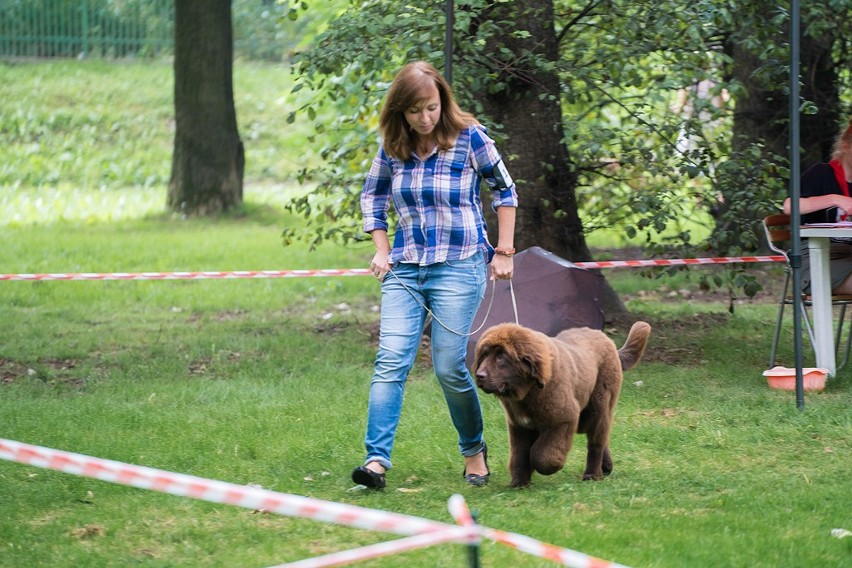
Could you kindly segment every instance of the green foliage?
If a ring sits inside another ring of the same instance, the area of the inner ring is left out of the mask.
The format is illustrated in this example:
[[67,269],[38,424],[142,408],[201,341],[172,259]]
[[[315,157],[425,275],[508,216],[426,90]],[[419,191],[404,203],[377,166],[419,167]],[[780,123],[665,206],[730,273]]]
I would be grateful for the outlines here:
[[[587,239],[601,229],[623,233],[632,243],[648,246],[651,253],[673,255],[737,255],[760,247],[752,229],[755,221],[785,195],[786,157],[757,152],[764,142],[755,138],[733,150],[733,108],[745,88],[731,79],[734,64],[729,47],[732,39],[757,54],[752,75],[771,85],[786,85],[789,42],[784,38],[789,15],[776,3],[759,0],[735,5],[717,0],[691,2],[647,0],[579,4],[554,0],[554,24],[561,43],[558,58],[551,60],[529,50],[513,49],[511,39],[530,36],[524,25],[526,11],[543,1],[512,2],[456,1],[453,85],[462,106],[480,115],[482,96],[500,94],[511,100],[511,81],[545,72],[557,74],[560,90],[546,95],[562,100],[564,138],[578,182],[577,204]],[[297,86],[316,96],[298,112],[315,121],[317,138],[324,140],[322,166],[304,171],[302,179],[314,181],[318,190],[292,203],[291,210],[313,218],[301,233],[285,230],[286,243],[303,236],[315,244],[329,238],[358,239],[357,194],[376,144],[376,114],[389,77],[404,62],[418,58],[443,62],[443,3],[417,3],[369,0],[352,4],[313,45],[296,57]],[[822,30],[849,25],[840,1],[835,5],[807,1],[802,7],[808,32],[818,37]],[[706,281],[702,285],[741,288],[751,295],[758,288],[745,267],[735,267],[729,279]],[[848,35],[840,35],[836,51],[841,80],[848,82]],[[497,137],[512,135],[482,116]],[[813,112],[813,103],[803,101],[804,112]],[[555,223],[565,212],[554,212]]]
[[413,59],[435,59],[439,52],[428,48],[434,40],[430,35],[434,31],[435,11],[431,4],[426,7],[406,5],[402,10],[396,4],[390,12],[385,2],[373,1],[350,3],[350,9],[336,18],[309,49],[294,56],[295,94],[305,89],[311,98],[287,119],[294,122],[300,112],[314,122],[315,134],[308,138],[309,143],[318,145],[320,157],[325,161],[321,166],[303,168],[299,180],[312,183],[318,188],[310,194],[298,196],[288,208],[304,216],[308,222],[305,228],[285,227],[282,237],[286,244],[305,238],[313,247],[326,240],[345,242],[364,239],[357,213],[360,190],[363,178],[377,149],[376,130],[381,100],[396,68]]
[[[731,125],[719,100],[724,96],[722,72],[726,59],[713,35],[712,19],[718,16],[705,3],[681,4],[635,2],[614,4],[616,8],[586,15],[587,21],[572,22],[564,31],[561,74],[566,91],[565,134],[580,176],[583,220],[587,230],[618,227],[648,243],[660,240],[658,235],[674,233],[681,243],[691,240],[691,230],[684,230],[684,226],[708,226],[707,203],[712,203],[713,169],[728,149],[724,133]],[[588,53],[578,47],[590,42],[595,46]],[[594,36],[588,37],[587,25],[594,24]]]
[[[661,238],[647,246],[648,250],[657,255],[673,255],[680,258],[711,255],[724,256],[742,256],[752,254],[761,248],[764,236],[759,221],[767,214],[779,211],[780,203],[775,196],[784,194],[789,176],[786,157],[769,155],[760,144],[752,144],[737,152],[731,152],[729,158],[721,162],[713,172],[714,186],[721,193],[712,197],[706,209],[714,211],[712,232],[702,241],[691,243],[688,234],[677,236],[673,239]],[[725,265],[722,271],[713,273],[703,272],[693,275],[702,289],[725,289],[729,296],[729,309],[733,310],[733,303],[740,290],[750,298],[763,289],[751,267],[744,264]],[[655,201],[648,206],[650,210],[660,205]],[[720,196],[725,195],[724,207]]]
[[[308,10],[308,3],[300,0],[295,2],[287,0],[232,0],[232,14],[235,42],[235,51],[238,56],[274,62],[287,62],[294,51],[311,42],[333,16],[340,11],[340,6],[347,0],[325,0],[321,2],[312,2]],[[303,11],[303,16],[297,20],[296,15]]]
[[[563,99],[565,140],[580,181],[579,206],[587,234],[603,228],[618,229],[649,242],[661,233],[689,236],[689,227],[708,225],[707,215],[698,204],[712,202],[712,171],[727,150],[724,133],[731,125],[722,108],[712,105],[711,97],[690,99],[691,115],[670,112],[678,94],[703,80],[713,83],[717,99],[722,93],[722,66],[725,60],[709,25],[722,17],[708,2],[676,10],[656,2],[619,2],[579,9],[570,4],[556,3],[556,26],[562,39],[559,59],[551,62],[534,52],[512,52],[504,39],[528,35],[522,26],[525,3],[501,3],[503,19],[494,19],[494,3],[475,0],[456,3],[456,40],[452,83],[462,106],[480,115],[482,95],[508,92],[509,80],[543,71],[558,74],[562,90],[549,95]],[[318,190],[292,204],[291,210],[315,217],[306,229],[310,243],[336,237],[346,240],[357,238],[357,194],[376,145],[377,111],[389,79],[402,63],[421,57],[439,64],[443,59],[443,6],[371,0],[352,4],[314,44],[296,57],[297,89],[309,89],[315,98],[298,111],[316,119],[316,132],[326,143],[321,152],[325,165],[304,171],[303,179],[315,181]],[[488,123],[498,138],[504,135],[499,124]],[[290,242],[298,234],[286,230],[284,239]]]

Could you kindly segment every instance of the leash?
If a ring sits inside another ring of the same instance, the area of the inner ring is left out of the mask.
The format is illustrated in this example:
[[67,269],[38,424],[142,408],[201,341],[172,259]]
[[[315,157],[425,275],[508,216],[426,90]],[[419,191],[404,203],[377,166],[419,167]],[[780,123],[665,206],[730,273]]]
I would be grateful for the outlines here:
[[[419,297],[394,273],[393,268],[388,271],[397,281],[426,312],[428,316],[448,331],[456,335],[467,337],[474,335],[480,331],[484,326],[491,312],[496,291],[496,279],[492,280],[492,289],[487,310],[481,324],[474,330],[468,333],[461,332],[453,329],[442,322],[432,311],[429,307],[425,305]],[[515,323],[519,323],[517,304],[512,281],[513,280],[509,279],[510,294],[512,301]]]

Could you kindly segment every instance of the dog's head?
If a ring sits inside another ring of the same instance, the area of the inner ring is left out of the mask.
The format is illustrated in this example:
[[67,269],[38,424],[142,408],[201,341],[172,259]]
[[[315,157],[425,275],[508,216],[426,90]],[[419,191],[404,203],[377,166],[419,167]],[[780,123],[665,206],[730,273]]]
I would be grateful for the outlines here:
[[524,399],[532,388],[543,388],[552,377],[553,361],[553,348],[549,338],[543,334],[516,324],[499,324],[488,329],[478,341],[475,350],[473,369],[478,387],[486,393],[509,399],[518,400]]

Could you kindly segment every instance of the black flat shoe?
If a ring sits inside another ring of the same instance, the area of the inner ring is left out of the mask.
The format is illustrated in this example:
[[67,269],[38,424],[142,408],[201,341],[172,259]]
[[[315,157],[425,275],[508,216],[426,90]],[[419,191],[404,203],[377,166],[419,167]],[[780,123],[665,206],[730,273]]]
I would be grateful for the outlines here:
[[357,466],[352,472],[352,480],[357,484],[365,486],[369,488],[378,490],[385,488],[386,484],[385,474],[381,474],[373,471],[364,466]]
[[490,468],[488,467],[487,456],[487,446],[484,446],[482,451],[487,473],[483,475],[469,474],[466,473],[466,466],[463,472],[463,477],[468,484],[475,487],[480,487],[484,486],[488,483],[490,476]]

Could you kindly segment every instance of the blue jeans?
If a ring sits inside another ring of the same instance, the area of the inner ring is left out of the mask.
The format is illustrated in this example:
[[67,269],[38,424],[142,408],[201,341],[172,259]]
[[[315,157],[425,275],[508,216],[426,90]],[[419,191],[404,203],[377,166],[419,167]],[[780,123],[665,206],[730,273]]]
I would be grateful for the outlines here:
[[465,456],[477,455],[483,448],[483,420],[477,391],[466,365],[468,334],[486,287],[486,269],[484,253],[479,253],[467,259],[424,266],[396,263],[382,284],[381,321],[379,347],[371,382],[365,443],[367,454],[366,463],[376,461],[389,470],[392,466],[390,457],[401,412],[405,384],[416,357],[428,309],[433,313],[431,345],[433,367],[444,394],[452,421],[457,431],[460,452]]

